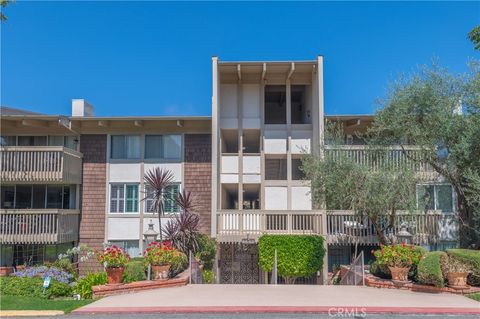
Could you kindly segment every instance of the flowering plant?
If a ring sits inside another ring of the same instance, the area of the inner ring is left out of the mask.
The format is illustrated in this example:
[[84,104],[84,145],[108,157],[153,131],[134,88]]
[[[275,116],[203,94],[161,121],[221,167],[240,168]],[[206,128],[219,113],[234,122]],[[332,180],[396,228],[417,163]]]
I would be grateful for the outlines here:
[[399,245],[382,246],[380,250],[373,251],[373,253],[379,263],[390,267],[409,268],[413,265],[417,265],[422,258],[423,258],[422,253],[416,246],[403,244]]
[[182,253],[177,250],[172,246],[171,242],[166,241],[162,243],[158,242],[154,242],[150,243],[144,253],[145,261],[152,265],[161,266],[166,265],[170,265],[177,260]]
[[13,276],[20,277],[29,277],[27,278],[39,277],[43,279],[47,277],[62,283],[69,283],[75,278],[72,274],[62,270],[55,267],[39,266],[33,267],[28,267],[21,271],[18,271],[13,274]]
[[112,246],[108,246],[102,251],[97,253],[97,258],[99,262],[107,268],[111,267],[112,268],[117,268],[124,267],[129,260],[130,260],[130,256],[122,249],[117,246],[113,245]]

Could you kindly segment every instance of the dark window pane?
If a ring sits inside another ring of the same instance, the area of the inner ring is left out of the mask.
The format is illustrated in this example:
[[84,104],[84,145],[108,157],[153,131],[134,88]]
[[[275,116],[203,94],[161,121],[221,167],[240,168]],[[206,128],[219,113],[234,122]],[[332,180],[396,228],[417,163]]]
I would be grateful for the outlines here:
[[452,212],[453,210],[452,190],[452,186],[450,185],[436,185],[437,207],[438,210],[442,210],[444,212]]
[[286,86],[282,85],[266,85],[265,88],[265,124],[286,124]]
[[16,144],[16,137],[14,136],[1,136],[0,139],[0,145],[3,146],[15,146]]
[[116,159],[126,158],[126,147],[125,136],[121,135],[117,135],[119,136],[111,136],[111,158]]
[[61,186],[48,185],[47,188],[47,208],[56,208],[61,209],[62,207],[62,197],[63,187]]
[[301,159],[292,159],[292,180],[300,180],[304,179],[305,176],[303,171],[301,169]]
[[32,207],[32,187],[31,185],[27,186],[17,185],[16,188],[16,199],[15,208],[18,209],[28,209]]
[[285,159],[266,159],[265,162],[265,179],[268,180],[286,180],[287,178],[287,160]]
[[148,158],[162,158],[163,154],[162,153],[163,146],[162,148],[162,136],[160,135],[147,135],[145,138],[145,157]]
[[304,85],[291,85],[291,120],[292,124],[307,124],[311,123],[311,110],[309,109],[306,97],[306,91],[307,87]]
[[18,136],[18,145],[21,146],[47,146],[47,137],[45,136]]
[[34,185],[33,188],[33,208],[40,209],[45,209],[45,196],[46,186],[44,185]]
[[435,209],[434,202],[434,189],[433,185],[418,185],[417,188],[417,192],[418,204],[417,202],[418,209],[423,210],[433,210]]
[[14,197],[15,187],[13,186],[1,186],[1,194],[0,192],[1,200],[0,198],[1,204],[1,208],[4,209],[13,209],[14,207]]
[[68,186],[64,186],[63,191],[63,209],[70,209],[70,187]]

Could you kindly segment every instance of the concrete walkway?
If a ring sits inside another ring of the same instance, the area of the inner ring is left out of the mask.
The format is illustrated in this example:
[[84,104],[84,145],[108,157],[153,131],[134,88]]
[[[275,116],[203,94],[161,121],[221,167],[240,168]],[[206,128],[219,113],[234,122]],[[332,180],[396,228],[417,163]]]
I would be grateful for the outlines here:
[[364,309],[369,312],[418,313],[480,313],[480,303],[462,296],[449,294],[432,294],[390,289],[382,289],[366,287],[344,286],[282,285],[275,286],[271,285],[187,285],[189,286],[160,289],[107,297],[76,310],[75,312],[88,313],[113,312],[258,312],[326,312],[333,307],[343,307]]

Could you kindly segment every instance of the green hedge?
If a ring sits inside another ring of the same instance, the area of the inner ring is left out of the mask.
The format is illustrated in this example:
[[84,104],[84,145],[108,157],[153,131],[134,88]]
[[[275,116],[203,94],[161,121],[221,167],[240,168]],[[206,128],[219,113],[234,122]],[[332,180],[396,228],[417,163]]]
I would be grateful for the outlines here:
[[142,281],[147,279],[146,277],[145,266],[144,262],[139,260],[130,260],[125,266],[123,275],[122,280],[123,283],[128,283],[138,281]]
[[59,282],[52,280],[49,287],[44,290],[43,285],[44,279],[36,277],[31,278],[27,277],[21,277],[9,276],[7,277],[0,277],[0,294],[5,295],[18,296],[31,297],[44,298],[48,299],[51,298],[71,296],[73,293],[72,287],[68,284]]
[[420,261],[417,268],[418,280],[419,283],[430,285],[433,285],[437,287],[444,287],[445,283],[443,274],[442,273],[442,263],[447,261],[448,257],[446,253],[442,251],[434,251],[426,254],[424,258]]
[[321,236],[309,235],[262,235],[259,240],[259,263],[261,268],[267,272],[271,272],[273,268],[275,250],[277,250],[277,267],[278,275],[285,278],[286,282],[294,282],[296,278],[303,277],[310,277],[322,268],[325,251],[323,245],[324,240]]
[[215,259],[216,251],[216,243],[214,239],[204,234],[200,234],[197,238],[198,248],[195,257],[204,265],[204,269],[208,270],[212,270]]
[[470,266],[472,273],[468,275],[467,282],[468,284],[474,286],[480,286],[480,250],[458,249],[448,249],[447,252],[448,256],[457,260]]
[[91,299],[93,293],[92,288],[93,286],[102,285],[107,283],[107,276],[106,272],[100,272],[96,273],[90,273],[83,277],[78,280],[74,289],[75,293],[80,294],[82,299]]

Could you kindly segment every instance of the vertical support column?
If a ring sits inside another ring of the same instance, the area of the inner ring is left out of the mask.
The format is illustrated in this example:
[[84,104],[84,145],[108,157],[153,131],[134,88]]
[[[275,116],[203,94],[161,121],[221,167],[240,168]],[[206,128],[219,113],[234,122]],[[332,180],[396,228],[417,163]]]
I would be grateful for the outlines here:
[[218,57],[214,56],[212,59],[212,141],[211,145],[212,149],[212,176],[211,185],[212,189],[211,196],[212,194],[211,203],[211,236],[216,238],[216,231],[217,227],[216,222],[217,198],[218,194],[218,159],[219,155],[218,150],[218,118],[219,114],[218,105],[219,98],[218,67]]
[[322,220],[321,218],[321,230],[322,236],[324,239],[323,245],[325,253],[324,256],[323,260],[322,275],[322,282],[324,285],[328,284],[328,244],[327,240],[328,236],[327,231],[327,212],[325,209],[321,211]]
[[291,144],[292,128],[291,109],[291,84],[290,79],[286,79],[286,109],[287,115],[286,113],[287,125],[287,183],[287,209],[290,210],[292,209],[292,190],[291,185],[292,175],[292,171],[291,166],[292,168]]
[[[243,141],[243,95],[242,82],[240,77],[237,83],[237,105],[238,127],[238,176],[239,180],[238,189],[238,209],[243,211],[243,148],[244,150]],[[241,72],[240,65],[238,65],[238,72]],[[242,215],[238,218],[242,219]]]

